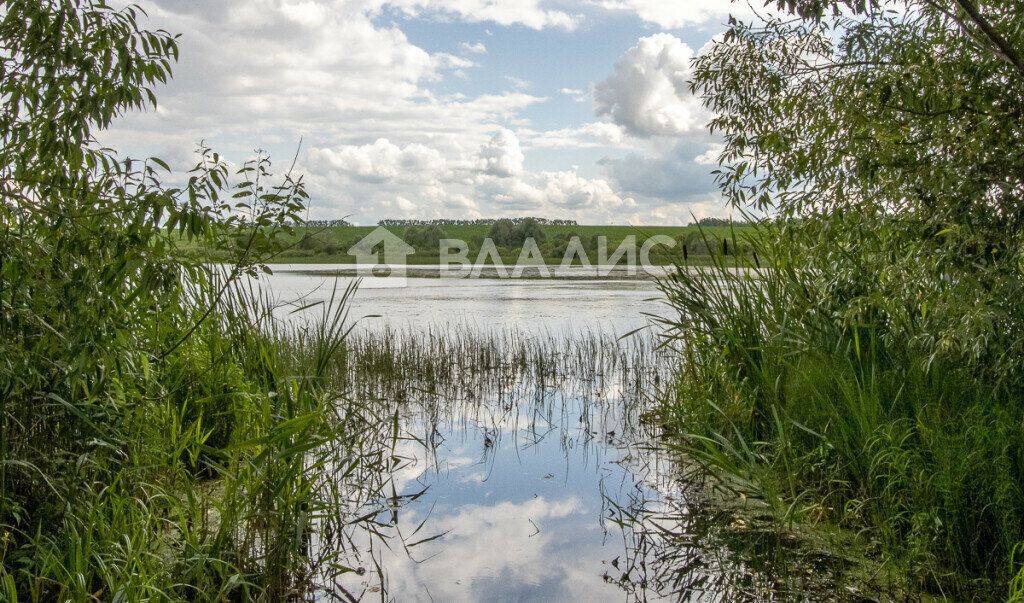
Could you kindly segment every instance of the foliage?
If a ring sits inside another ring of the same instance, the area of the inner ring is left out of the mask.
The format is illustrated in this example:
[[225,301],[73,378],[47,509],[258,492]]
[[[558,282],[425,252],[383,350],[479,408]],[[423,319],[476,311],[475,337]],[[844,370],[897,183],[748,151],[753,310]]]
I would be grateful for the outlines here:
[[[827,266],[836,289],[832,294],[847,298],[846,317],[872,314],[877,297],[897,296],[918,307],[928,335],[916,340],[926,354],[953,355],[986,373],[990,382],[1009,387],[1024,387],[1024,314],[1020,305],[1024,206],[1024,156],[1018,150],[1024,137],[1024,69],[1000,49],[1024,48],[1024,6],[1017,2],[989,1],[976,6],[969,0],[957,0],[956,7],[926,0],[859,7],[859,11],[809,11],[810,5],[795,4],[808,18],[777,17],[755,25],[735,22],[722,40],[696,60],[694,88],[716,114],[710,128],[726,138],[718,180],[732,202],[777,215],[801,241],[801,260],[810,270]],[[962,309],[975,308],[965,321]]]
[[332,255],[345,251],[348,246],[335,244],[327,235],[310,229],[307,224],[295,245],[286,247],[283,251],[293,250],[319,254]]
[[[420,226],[424,225],[455,226],[475,225],[480,226],[491,226],[501,220],[493,218],[461,219],[457,218],[441,218],[428,220],[404,218],[389,218],[378,221],[379,226]],[[516,217],[518,218],[506,218],[515,225],[519,224],[526,220],[531,220],[541,225],[572,226],[577,224],[575,220],[569,219],[550,219],[542,217]]]
[[322,219],[316,220],[309,219],[304,221],[303,224],[310,227],[327,228],[343,226],[351,226],[351,223],[345,219],[340,219],[326,220]]
[[434,224],[429,225],[415,226],[410,226],[405,229],[404,240],[418,250],[423,251],[433,251],[439,249],[440,241],[446,237],[445,231],[438,225]]
[[533,238],[538,245],[543,244],[546,240],[546,233],[539,223],[534,218],[525,218],[517,224],[511,220],[505,219],[496,221],[488,233],[488,237],[499,247],[515,248],[522,247],[527,238]]
[[744,220],[734,220],[730,218],[725,218],[705,217],[696,221],[696,225],[707,228],[708,227],[719,227],[742,226],[748,224],[748,221]]
[[1019,151],[1024,130],[1024,62],[1024,7],[1019,2],[921,1],[902,3],[778,2],[781,12],[752,24],[733,20],[727,34],[696,60],[693,87],[715,115],[710,127],[725,138],[718,183],[738,210],[752,209],[773,216],[750,241],[760,270],[751,274],[733,271],[717,256],[712,271],[681,272],[663,286],[679,316],[668,325],[686,360],[666,411],[678,433],[677,443],[711,467],[731,473],[737,486],[766,498],[786,514],[834,521],[863,530],[894,568],[926,587],[957,598],[1007,583],[1012,550],[1024,537],[1024,460],[1019,442],[1024,441],[1024,322],[1021,231],[1024,157]]
[[842,319],[846,301],[831,297],[829,281],[787,260],[788,248],[755,246],[762,268],[757,272],[734,271],[727,257],[717,256],[713,268],[680,271],[661,285],[679,316],[666,321],[671,342],[684,357],[677,383],[667,397],[663,412],[675,444],[716,473],[729,473],[728,483],[748,496],[766,499],[787,522],[795,518],[832,522],[857,530],[883,554],[894,572],[912,578],[909,582],[960,597],[979,587],[977,579],[1004,580],[1011,549],[1024,537],[1024,448],[1024,409],[1012,398],[942,358],[926,356],[897,331],[917,333],[913,308],[894,297],[877,310],[889,318],[886,326],[867,318],[851,325]]
[[500,219],[490,229],[487,236],[493,241],[495,245],[502,247],[514,247],[518,243],[522,244],[518,239],[518,234],[515,226],[510,219]]
[[[300,361],[281,357],[287,337],[268,324],[269,304],[241,285],[267,268],[262,264],[282,249],[281,239],[300,218],[306,197],[301,180],[289,172],[275,179],[263,154],[243,163],[232,176],[225,161],[203,146],[183,188],[167,187],[160,178],[168,168],[159,158],[138,162],[100,146],[93,135],[122,113],[156,103],[151,87],[167,80],[178,51],[175,36],[139,29],[139,8],[115,9],[97,0],[60,0],[42,3],[10,0],[0,3],[0,196],[0,530],[0,586],[6,599],[56,600],[282,596],[301,588],[310,561],[309,530],[314,518],[339,515],[343,502],[322,469],[328,463],[344,467],[354,462],[356,415],[336,416],[337,393],[321,376],[323,360],[340,346],[342,309],[336,306]],[[230,260],[224,272],[179,252],[183,242]]]
[[524,220],[517,226],[516,233],[516,239],[521,246],[527,239],[532,238],[538,245],[543,244],[546,240],[546,235],[544,231],[536,221],[531,218]]
[[[596,259],[598,237],[604,237],[609,250],[618,249],[627,237],[634,236],[639,246],[651,237],[658,235],[670,236],[678,243],[671,251],[681,254],[684,242],[689,246],[690,260],[708,264],[708,254],[721,248],[721,238],[728,236],[731,230],[741,233],[752,230],[750,225],[726,227],[663,226],[593,225],[577,226],[540,225],[547,241],[539,246],[543,256],[550,263],[560,263],[571,236],[578,236],[591,261]],[[371,226],[339,226],[322,228],[305,225],[294,227],[292,234],[282,233],[278,239],[284,249],[267,261],[271,262],[292,263],[298,261],[309,263],[354,263],[355,257],[347,253],[352,246],[376,228]],[[465,241],[468,245],[468,257],[474,259],[479,256],[482,244],[490,229],[489,225],[453,225],[442,227],[447,238]],[[409,264],[436,264],[440,261],[439,246],[435,245],[419,250],[407,257]],[[199,243],[181,240],[178,247],[181,253],[197,257],[219,260],[228,258],[205,253]],[[503,247],[498,250],[506,263],[515,261],[519,253],[515,247]],[[660,264],[670,263],[665,253],[652,253],[651,260]],[[703,245],[700,229],[717,242],[710,248]],[[386,227],[396,235],[404,239],[406,230],[411,226],[399,227]],[[749,260],[749,249],[740,249]]]
[[1012,603],[1017,603],[1024,600],[1024,565],[1018,559],[1020,554],[1024,553],[1024,541],[1017,545],[1012,558],[1011,568],[1011,575],[1016,572],[1010,584],[1009,598],[1007,599]]
[[546,255],[551,255],[555,257],[560,257],[564,258],[568,250],[574,239],[578,239],[580,244],[588,254],[588,259],[590,255],[596,254],[596,249],[589,249],[585,248],[586,242],[575,230],[558,233],[551,239],[550,254],[546,253],[546,249],[542,248]]

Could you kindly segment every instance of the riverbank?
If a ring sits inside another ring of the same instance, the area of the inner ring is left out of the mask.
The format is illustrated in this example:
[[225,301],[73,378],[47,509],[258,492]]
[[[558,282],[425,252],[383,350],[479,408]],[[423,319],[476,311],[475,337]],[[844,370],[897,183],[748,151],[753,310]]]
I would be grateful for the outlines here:
[[[365,227],[359,226],[295,227],[279,234],[281,249],[270,261],[275,263],[354,264],[359,260],[353,250],[361,241],[372,241],[371,248],[378,248],[385,238],[393,253],[406,265],[434,265],[443,263],[441,240],[447,239],[446,249],[470,263],[514,265],[525,252],[529,262],[556,266],[567,260],[584,265],[637,263],[642,252],[646,257],[643,262],[653,265],[667,266],[680,262],[696,266],[713,265],[716,257],[724,256],[743,265],[753,265],[748,238],[757,235],[757,230],[750,225],[716,226],[695,226],[554,225],[546,224],[536,226],[531,246],[522,240],[498,241],[489,238],[491,225],[454,225],[438,227],[428,242],[406,232],[420,227],[412,226]],[[180,248],[191,256],[214,261],[219,257],[196,242],[188,242]]]
[[[280,265],[289,263],[318,265],[329,264],[354,265],[358,263],[357,258],[343,250],[332,253],[319,253],[283,252],[267,263]],[[403,258],[404,265],[412,266],[439,265],[443,261],[440,255],[435,253],[413,253]],[[669,267],[679,260],[682,254],[681,249],[674,253],[668,253],[663,250],[655,250],[650,254],[648,263],[653,266]],[[501,264],[510,268],[515,266],[520,257],[520,253],[516,251],[512,253],[502,253],[483,259],[484,265],[495,265],[494,257],[498,258]],[[550,268],[561,266],[564,260],[564,255],[550,255],[540,258],[541,262],[535,259],[527,260],[533,264],[546,266]],[[697,255],[688,255],[687,263],[694,266],[710,266],[714,264],[712,256],[705,254]],[[588,262],[592,265],[597,264],[597,253],[592,250],[587,254]],[[466,255],[471,265],[477,263],[478,254],[471,252]],[[745,264],[753,265],[752,258],[743,257],[740,261]],[[573,266],[584,266],[578,259],[574,259]],[[614,253],[615,248],[611,247],[608,253]],[[625,266],[625,260],[616,265]]]

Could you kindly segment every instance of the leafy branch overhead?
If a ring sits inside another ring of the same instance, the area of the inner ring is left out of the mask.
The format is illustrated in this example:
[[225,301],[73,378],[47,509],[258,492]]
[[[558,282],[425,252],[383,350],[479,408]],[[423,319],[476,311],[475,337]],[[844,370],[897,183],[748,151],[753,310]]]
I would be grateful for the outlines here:
[[1024,48],[1024,6],[1017,2],[915,1],[907,3],[778,2],[778,7],[794,11],[800,18],[776,17],[752,24],[733,20],[727,33],[709,52],[697,58],[693,89],[716,114],[710,128],[726,138],[717,179],[732,201],[795,216],[804,211],[831,211],[847,208],[909,216],[934,224],[936,231],[967,221],[985,228],[989,237],[1001,238],[1000,231],[1020,227],[1024,163],[1024,77],[1019,49]]

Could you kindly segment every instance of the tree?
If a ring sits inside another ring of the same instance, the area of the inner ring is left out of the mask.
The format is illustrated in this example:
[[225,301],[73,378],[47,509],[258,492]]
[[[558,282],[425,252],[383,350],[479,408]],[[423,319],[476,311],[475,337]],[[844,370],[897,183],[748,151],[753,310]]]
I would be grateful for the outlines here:
[[407,226],[403,237],[405,241],[420,251],[430,252],[439,249],[440,241],[447,237],[445,232],[438,224],[430,224],[418,226]]
[[[178,51],[175,35],[139,28],[139,8],[115,9],[99,0],[0,1],[0,333],[0,524],[11,539],[3,555],[4,570],[20,563],[19,580],[29,573],[36,556],[11,557],[20,549],[41,552],[41,544],[81,535],[103,513],[101,508],[87,520],[77,515],[83,505],[136,485],[128,483],[119,471],[152,462],[138,451],[158,443],[138,443],[136,431],[176,397],[151,374],[167,367],[215,317],[231,283],[243,274],[258,275],[263,261],[281,249],[277,238],[299,220],[306,196],[300,178],[272,179],[269,160],[261,154],[235,172],[242,182],[231,184],[227,164],[204,146],[184,188],[170,188],[160,180],[169,167],[158,158],[137,161],[100,146],[93,135],[127,110],[156,105],[152,87],[167,80]],[[205,246],[203,256],[229,259],[225,274],[188,254],[192,245]],[[81,588],[97,593],[97,585],[82,582]],[[186,419],[186,408],[172,409]]]
[[[851,322],[877,311],[877,298],[904,299],[928,325],[930,343],[939,355],[963,354],[961,359],[1003,375],[1001,382],[1024,381],[1024,366],[1010,358],[1024,352],[1024,315],[1020,309],[1022,248],[1020,235],[1024,222],[1024,62],[1024,3],[1006,0],[910,0],[906,2],[832,2],[778,1],[779,15],[751,24],[732,19],[727,33],[696,61],[693,88],[715,114],[710,130],[725,137],[717,179],[729,199],[739,208],[755,208],[777,218],[782,238],[800,243],[794,248],[800,262],[820,273]],[[991,315],[1005,316],[1013,332],[992,323]],[[976,309],[965,320],[963,307]]]
[[[1002,42],[1024,46],[1020,23],[1024,13],[1019,2],[986,2],[997,44],[970,25],[964,12],[931,0],[885,4],[902,9],[896,12],[863,7],[858,15],[825,13],[834,3],[812,12],[801,2],[794,7],[811,15],[801,20],[778,18],[756,25],[734,22],[722,41],[697,60],[694,88],[717,115],[710,128],[725,135],[727,145],[721,157],[728,165],[719,178],[732,199],[781,212],[822,211],[856,208],[870,212],[898,212],[938,223],[976,218],[1015,226],[1021,218],[1022,155],[998,151],[1017,147],[1022,137],[1021,107],[1024,100],[1024,80],[1016,65],[999,52]],[[976,12],[970,0],[956,0]]]
[[512,247],[517,245],[517,237],[516,228],[512,221],[507,219],[501,219],[496,221],[489,231],[488,236],[497,246],[504,247]]
[[1015,557],[1024,538],[1024,457],[1019,444],[1024,438],[1024,251],[1023,246],[1024,144],[1024,3],[1014,0],[909,0],[905,2],[785,0],[775,3],[781,12],[750,24],[732,20],[729,30],[695,61],[693,88],[715,115],[711,129],[725,139],[718,181],[736,208],[760,210],[771,218],[757,224],[755,274],[734,271],[716,257],[712,271],[679,271],[662,286],[677,312],[668,326],[686,353],[676,417],[685,452],[740,475],[787,514],[805,504],[822,511],[826,520],[860,528],[909,579],[959,600],[1006,592],[1007,577],[1022,571]]
[[533,238],[538,245],[543,244],[546,240],[546,235],[539,223],[534,218],[526,218],[518,226],[516,230],[516,239],[518,244],[522,245],[527,238]]

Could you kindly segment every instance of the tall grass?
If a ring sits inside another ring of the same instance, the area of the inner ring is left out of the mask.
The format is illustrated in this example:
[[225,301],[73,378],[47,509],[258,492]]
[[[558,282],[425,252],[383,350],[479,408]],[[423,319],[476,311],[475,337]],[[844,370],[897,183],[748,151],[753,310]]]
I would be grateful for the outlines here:
[[[24,426],[25,415],[7,415],[5,467],[18,489],[6,493],[0,548],[0,596],[9,601],[174,599],[179,600],[280,600],[303,597],[332,583],[332,577],[349,571],[345,537],[387,473],[389,439],[373,409],[348,399],[326,369],[340,350],[348,328],[345,309],[352,287],[330,300],[314,328],[298,332],[272,321],[270,303],[253,284],[225,278],[212,268],[201,279],[182,282],[185,312],[180,324],[199,327],[163,358],[139,358],[140,366],[117,372],[116,401],[105,407],[78,400],[69,419],[56,420],[45,416],[70,407],[40,408],[35,422]],[[83,441],[76,448],[61,445],[54,430],[65,429],[69,420]],[[185,329],[165,321],[170,342]],[[34,452],[47,442],[57,454],[41,455]]]
[[[386,443],[373,441],[377,420],[363,407],[340,399],[343,393],[324,371],[344,339],[344,296],[332,300],[316,330],[298,345],[287,346],[294,336],[271,323],[266,300],[241,284],[241,276],[258,274],[305,212],[308,195],[291,167],[275,178],[262,151],[231,170],[218,154],[200,143],[196,163],[179,189],[163,182],[169,166],[158,158],[136,161],[100,144],[95,135],[127,111],[155,104],[153,87],[168,80],[179,51],[174,36],[164,30],[146,31],[140,7],[94,0],[68,2],[3,2],[0,46],[4,47],[0,81],[0,490],[0,596],[8,600],[281,600],[305,595],[319,579],[344,570],[342,553],[321,538],[313,548],[310,532],[319,524],[347,524],[352,504],[335,473],[365,477],[364,491],[373,487]],[[224,271],[187,258],[184,247],[198,245],[228,262]]]
[[1016,570],[1016,574],[1012,579],[1010,583],[1009,596],[1008,600],[1013,603],[1017,603],[1024,600],[1024,563],[1019,558],[1020,554],[1024,554],[1024,542],[1017,546],[1011,559],[1011,573]]
[[424,330],[386,328],[380,331],[366,330],[353,333],[348,338],[335,369],[341,381],[365,397],[400,401],[414,391],[421,391],[449,400],[464,399],[479,400],[489,392],[505,390],[523,379],[544,387],[570,388],[580,396],[603,390],[611,386],[647,383],[663,360],[658,358],[649,333],[621,340],[600,332],[530,334],[516,329],[479,330],[465,324],[433,326]]
[[[1004,598],[1008,581],[1016,573],[1015,592],[1020,592],[1020,561],[1011,555],[1024,539],[1024,413],[1019,392],[990,378],[985,358],[973,364],[938,336],[928,309],[895,293],[885,294],[886,282],[835,278],[844,271],[821,264],[803,265],[778,231],[750,241],[757,248],[760,270],[735,272],[721,260],[707,270],[682,269],[660,285],[678,314],[666,322],[668,342],[683,354],[678,379],[662,410],[674,433],[673,444],[727,479],[734,488],[765,499],[787,520],[830,522],[860,531],[867,545],[884,559],[895,575],[907,577],[912,585],[952,598],[969,596]],[[973,309],[963,302],[958,309],[968,321]]]

